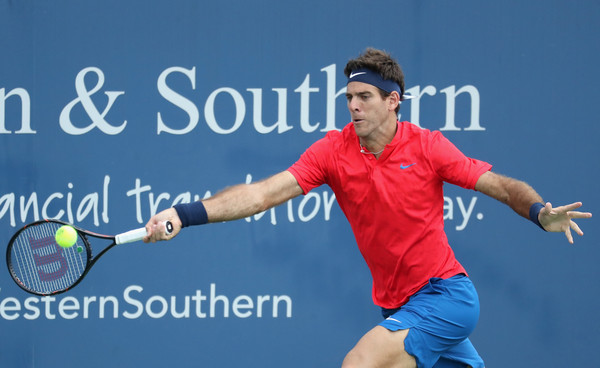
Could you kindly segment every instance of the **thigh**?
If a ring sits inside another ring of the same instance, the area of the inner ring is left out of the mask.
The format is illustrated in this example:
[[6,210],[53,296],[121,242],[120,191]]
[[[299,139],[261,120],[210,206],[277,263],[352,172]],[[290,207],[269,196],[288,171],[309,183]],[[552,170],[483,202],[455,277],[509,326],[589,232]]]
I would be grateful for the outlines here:
[[416,368],[416,360],[404,350],[404,341],[409,331],[405,330],[391,331],[381,326],[376,326],[361,338],[354,348],[347,355],[342,365],[343,368],[365,367],[398,368]]
[[403,349],[416,358],[419,367],[432,367],[442,357],[464,362],[481,361],[480,357],[467,339],[476,325],[479,314],[479,305],[476,292],[468,277],[458,276],[447,280],[437,279],[432,279],[429,284],[412,297],[407,304],[394,312],[384,321],[380,325],[392,331],[408,329],[410,331],[403,341]]

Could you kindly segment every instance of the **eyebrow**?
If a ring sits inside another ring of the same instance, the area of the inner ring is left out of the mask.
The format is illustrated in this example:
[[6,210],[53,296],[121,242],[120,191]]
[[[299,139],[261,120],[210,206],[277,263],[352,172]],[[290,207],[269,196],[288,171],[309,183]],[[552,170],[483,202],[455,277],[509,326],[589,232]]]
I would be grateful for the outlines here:
[[370,91],[361,91],[359,92],[354,93],[356,94],[352,94],[347,92],[345,95],[348,99],[348,97],[352,97],[354,95],[359,96],[363,96],[372,95],[374,94]]

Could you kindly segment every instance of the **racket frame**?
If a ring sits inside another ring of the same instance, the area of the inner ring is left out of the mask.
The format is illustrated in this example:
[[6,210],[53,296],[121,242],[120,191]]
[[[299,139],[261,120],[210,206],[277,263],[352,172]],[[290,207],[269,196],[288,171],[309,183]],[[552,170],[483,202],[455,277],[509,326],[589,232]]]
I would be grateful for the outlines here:
[[[101,234],[86,230],[64,221],[56,219],[44,219],[33,222],[24,226],[15,233],[11,238],[7,246],[6,257],[7,266],[11,277],[19,287],[29,293],[42,296],[55,295],[60,294],[72,289],[82,281],[93,266],[108,250],[112,249],[116,245],[141,240],[141,237],[145,236],[145,228],[133,230],[114,236]],[[12,259],[11,252],[15,241],[21,233],[27,229],[43,223],[54,223],[71,226],[76,230],[84,245],[87,253],[87,261],[84,270],[77,280],[66,288],[47,293],[28,288],[18,277],[14,269],[11,259]],[[110,240],[113,242],[102,250],[94,257],[93,250],[88,239],[88,236],[106,240]],[[172,226],[168,222],[168,226]]]

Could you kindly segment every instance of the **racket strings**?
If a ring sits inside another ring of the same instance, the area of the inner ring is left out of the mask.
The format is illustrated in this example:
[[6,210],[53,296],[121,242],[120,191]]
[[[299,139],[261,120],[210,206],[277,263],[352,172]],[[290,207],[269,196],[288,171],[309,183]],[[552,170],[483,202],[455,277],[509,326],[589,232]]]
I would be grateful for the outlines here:
[[43,294],[49,294],[69,288],[78,280],[85,271],[88,260],[88,255],[83,240],[78,236],[76,243],[72,247],[62,248],[56,242],[54,237],[57,229],[63,225],[49,222],[34,225],[24,229],[13,242],[12,249],[10,253],[12,269],[13,274],[22,286],[32,291]]

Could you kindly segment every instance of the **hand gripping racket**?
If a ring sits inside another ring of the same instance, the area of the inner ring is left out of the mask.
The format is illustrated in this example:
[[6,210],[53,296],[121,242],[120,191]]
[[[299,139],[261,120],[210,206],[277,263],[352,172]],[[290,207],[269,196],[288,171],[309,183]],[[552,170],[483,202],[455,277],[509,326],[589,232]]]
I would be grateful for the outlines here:
[[[113,236],[94,233],[74,226],[59,220],[40,220],[27,225],[16,232],[9,242],[6,255],[7,266],[11,276],[18,286],[30,293],[38,295],[50,295],[62,293],[76,286],[86,275],[101,256],[116,245],[142,240],[147,233],[145,228],[140,228]],[[63,225],[73,226],[77,233],[77,240],[73,246],[66,248],[60,246],[56,243],[55,236],[56,231]],[[94,257],[89,237],[113,241]],[[165,224],[166,233],[170,234],[173,229],[172,225],[168,220]]]

